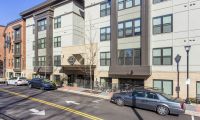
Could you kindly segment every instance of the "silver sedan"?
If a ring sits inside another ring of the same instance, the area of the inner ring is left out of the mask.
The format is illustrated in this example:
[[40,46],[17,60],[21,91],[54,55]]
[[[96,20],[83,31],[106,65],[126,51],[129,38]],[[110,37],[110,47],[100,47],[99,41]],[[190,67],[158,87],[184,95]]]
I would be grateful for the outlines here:
[[132,92],[125,92],[117,93],[113,94],[112,99],[111,97],[111,102],[113,102],[120,106],[124,106],[124,105],[136,107],[146,109],[155,111],[159,114],[161,115],[174,114],[183,114],[185,111],[185,103],[177,99],[170,97],[170,96],[163,93],[150,90],[135,90]]

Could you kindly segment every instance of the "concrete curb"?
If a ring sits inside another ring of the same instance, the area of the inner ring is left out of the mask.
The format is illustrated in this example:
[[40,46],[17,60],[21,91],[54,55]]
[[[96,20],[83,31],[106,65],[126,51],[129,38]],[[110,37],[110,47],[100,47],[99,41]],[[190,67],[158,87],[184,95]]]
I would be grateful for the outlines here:
[[98,98],[107,99],[105,100],[110,100],[111,97],[109,96],[105,96],[97,94],[95,95],[91,93],[80,92],[71,90],[70,90],[56,89],[59,91],[67,92],[74,93],[82,95],[94,97]]
[[200,112],[190,111],[191,110],[186,110],[185,113],[186,114],[188,115],[200,117]]

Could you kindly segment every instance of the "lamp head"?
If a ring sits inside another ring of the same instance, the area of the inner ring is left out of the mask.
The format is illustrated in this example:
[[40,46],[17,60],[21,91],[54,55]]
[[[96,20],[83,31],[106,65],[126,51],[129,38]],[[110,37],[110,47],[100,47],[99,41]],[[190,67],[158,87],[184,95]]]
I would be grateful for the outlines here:
[[185,48],[186,52],[189,52],[191,48],[191,45],[186,45]]

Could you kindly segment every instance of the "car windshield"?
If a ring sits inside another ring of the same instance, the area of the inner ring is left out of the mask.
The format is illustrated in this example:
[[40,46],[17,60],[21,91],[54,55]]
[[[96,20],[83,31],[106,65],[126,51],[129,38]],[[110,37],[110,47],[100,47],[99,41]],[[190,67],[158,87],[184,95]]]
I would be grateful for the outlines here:
[[43,79],[42,82],[45,83],[51,83],[50,80],[46,79]]
[[26,77],[21,77],[18,79],[26,79]]

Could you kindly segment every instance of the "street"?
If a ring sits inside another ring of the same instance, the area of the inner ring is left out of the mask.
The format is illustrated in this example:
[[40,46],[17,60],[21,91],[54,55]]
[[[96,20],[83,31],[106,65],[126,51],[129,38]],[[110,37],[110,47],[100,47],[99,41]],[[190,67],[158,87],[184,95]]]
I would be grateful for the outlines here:
[[187,115],[182,115],[176,116],[174,115],[160,116],[154,112],[135,108],[127,107],[120,107],[114,104],[107,100],[75,94],[64,92],[56,91],[58,90],[52,91],[44,91],[37,89],[30,89],[26,86],[12,86],[0,85],[0,119],[7,120],[89,120],[87,119],[96,120],[200,120],[200,118]]

